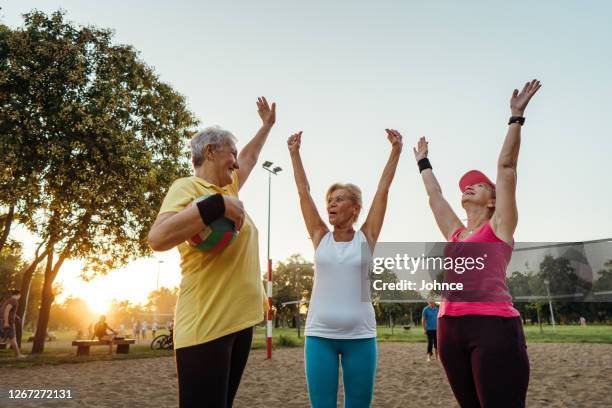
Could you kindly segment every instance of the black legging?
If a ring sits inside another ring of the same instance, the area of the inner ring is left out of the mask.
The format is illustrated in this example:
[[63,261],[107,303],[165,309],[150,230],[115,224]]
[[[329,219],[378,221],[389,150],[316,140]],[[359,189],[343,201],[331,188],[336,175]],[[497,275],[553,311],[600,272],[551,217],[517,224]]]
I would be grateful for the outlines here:
[[454,395],[462,408],[486,408],[525,407],[525,402],[529,379],[529,365],[524,334],[520,317],[509,317],[470,315],[463,316],[444,316],[438,319],[438,351]]
[[199,345],[176,349],[175,353],[178,376],[179,390],[179,407],[184,408],[198,407],[225,408],[232,407],[250,351],[253,333],[253,327],[245,329]]
[[427,353],[430,355],[432,355],[433,348],[437,348],[436,330],[427,330],[426,333],[428,338]]

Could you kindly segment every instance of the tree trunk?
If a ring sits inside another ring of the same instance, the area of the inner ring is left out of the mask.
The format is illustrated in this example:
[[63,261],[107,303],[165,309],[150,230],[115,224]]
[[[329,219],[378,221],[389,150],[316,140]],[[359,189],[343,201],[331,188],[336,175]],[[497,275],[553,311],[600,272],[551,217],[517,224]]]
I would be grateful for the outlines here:
[[1,217],[3,222],[2,229],[0,235],[0,251],[2,250],[8,239],[11,227],[14,217],[14,205],[11,205],[7,214]]
[[43,353],[51,305],[53,301],[52,282],[51,276],[53,269],[53,250],[51,249],[47,255],[47,261],[45,269],[45,276],[43,286],[41,303],[36,331],[32,348],[32,353]]
[[32,348],[32,353],[43,353],[49,319],[50,311],[54,298],[52,285],[61,267],[70,254],[73,246],[81,231],[85,230],[91,219],[92,214],[87,212],[81,220],[81,227],[66,244],[59,255],[56,264],[53,266],[53,258],[55,245],[57,238],[50,238],[45,251],[47,254],[47,264],[45,270],[45,276],[43,286],[41,304],[33,347]]
[[53,246],[48,247],[47,264],[45,270],[45,277],[43,285],[41,304],[33,347],[32,349],[32,353],[40,353],[44,352],[44,346],[50,314],[51,306],[54,300],[54,297],[52,285],[62,265],[70,252],[73,243],[68,243],[58,258],[58,260],[54,266],[53,263]]
[[47,251],[46,251],[39,255],[38,253],[42,244],[40,244],[36,251],[35,260],[23,271],[20,289],[21,293],[21,300],[18,305],[16,314],[20,319],[20,324],[16,324],[16,335],[18,344],[21,348],[22,332],[26,317],[25,315],[29,299],[30,288],[33,275],[38,265],[46,255]]

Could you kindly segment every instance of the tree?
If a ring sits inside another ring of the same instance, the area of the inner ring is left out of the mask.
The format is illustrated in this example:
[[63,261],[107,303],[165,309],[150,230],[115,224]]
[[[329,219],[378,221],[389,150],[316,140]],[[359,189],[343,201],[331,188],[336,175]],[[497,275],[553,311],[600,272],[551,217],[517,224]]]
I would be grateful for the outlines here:
[[179,289],[176,287],[170,289],[162,286],[159,290],[152,291],[148,296],[148,300],[146,308],[156,314],[163,315],[174,314],[175,308],[177,302]]
[[23,307],[23,313],[19,316],[22,316],[22,326],[33,330],[34,332],[38,318],[38,314],[42,296],[42,287],[44,280],[44,268],[40,266],[33,272],[30,282],[31,287],[27,294],[30,299],[26,299],[23,295],[19,303],[20,308]]
[[65,329],[67,328],[80,330],[86,327],[98,317],[90,309],[87,302],[77,297],[69,297],[61,304],[53,304],[49,325],[49,329]]
[[[273,273],[273,295],[272,302],[276,311],[275,318],[275,328],[290,321],[293,328],[297,320],[297,316],[298,306],[295,304],[283,305],[283,303],[295,301],[299,300],[304,301],[310,299],[312,290],[314,271],[314,266],[311,262],[307,262],[300,254],[293,254],[284,262],[279,262],[276,267]],[[307,305],[302,307],[307,309]]]
[[[127,328],[132,328],[135,321],[140,320],[142,315],[148,313],[141,304],[133,304],[126,300],[121,301],[113,300],[110,307],[107,315],[107,319],[111,325],[118,325],[122,324],[127,325]],[[132,333],[133,337],[136,334]]]
[[5,245],[3,249],[0,250],[0,299],[3,299],[7,295],[9,291],[16,288],[18,284],[20,272],[25,262],[23,258],[22,249],[19,243],[11,240],[8,245]]
[[5,126],[12,131],[9,136],[24,150],[33,152],[24,155],[27,159],[42,158],[42,162],[30,163],[37,171],[22,176],[26,182],[35,182],[38,196],[24,204],[34,215],[22,222],[41,239],[41,253],[46,269],[33,352],[42,352],[51,305],[54,299],[53,282],[64,262],[72,257],[85,260],[84,278],[89,278],[122,265],[131,259],[149,254],[146,235],[169,185],[175,179],[190,173],[184,144],[197,122],[186,108],[184,98],[158,79],[153,70],[142,62],[133,48],[125,45],[112,45],[112,32],[91,27],[79,27],[64,21],[61,11],[48,16],[35,10],[25,15],[25,27],[11,32],[4,43],[10,69],[3,73],[2,90],[9,93],[11,115],[26,120],[23,125],[16,119]]
[[[383,284],[397,283],[401,282],[396,273],[388,269],[384,269],[381,273],[375,273],[370,270],[370,292],[376,316],[376,320],[378,324],[386,323],[389,327],[393,328],[398,321],[403,324],[407,322],[412,323],[416,312],[420,311],[426,304],[425,299],[418,291],[405,289],[397,291],[387,290],[376,290],[373,285],[373,281],[380,280]],[[430,296],[434,296],[438,294],[431,291]],[[442,279],[441,273],[437,278]]]
[[604,269],[598,271],[598,279],[594,282],[593,287],[593,291],[608,291],[612,290],[612,258],[604,263]]

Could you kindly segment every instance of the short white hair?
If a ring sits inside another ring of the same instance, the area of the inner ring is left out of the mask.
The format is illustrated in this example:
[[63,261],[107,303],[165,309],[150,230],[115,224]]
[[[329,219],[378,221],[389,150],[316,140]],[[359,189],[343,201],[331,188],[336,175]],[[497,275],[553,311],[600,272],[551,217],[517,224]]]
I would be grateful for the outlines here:
[[219,126],[210,126],[198,132],[190,141],[192,160],[193,165],[196,167],[200,166],[205,160],[204,153],[208,145],[212,145],[215,151],[220,151],[225,143],[229,140],[235,143],[238,142],[236,138],[230,131],[223,129]]

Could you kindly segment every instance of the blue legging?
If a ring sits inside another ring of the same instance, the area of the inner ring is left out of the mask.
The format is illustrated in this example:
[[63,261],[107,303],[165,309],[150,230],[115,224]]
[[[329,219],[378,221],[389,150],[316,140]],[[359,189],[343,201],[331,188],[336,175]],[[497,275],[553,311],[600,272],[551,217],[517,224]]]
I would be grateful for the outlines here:
[[305,342],[305,368],[310,401],[313,408],[337,408],[337,402],[339,367],[339,360],[342,365],[343,380],[345,395],[345,408],[363,408],[370,407],[374,387],[377,359],[376,338],[360,339],[331,339],[311,336],[307,336]]

